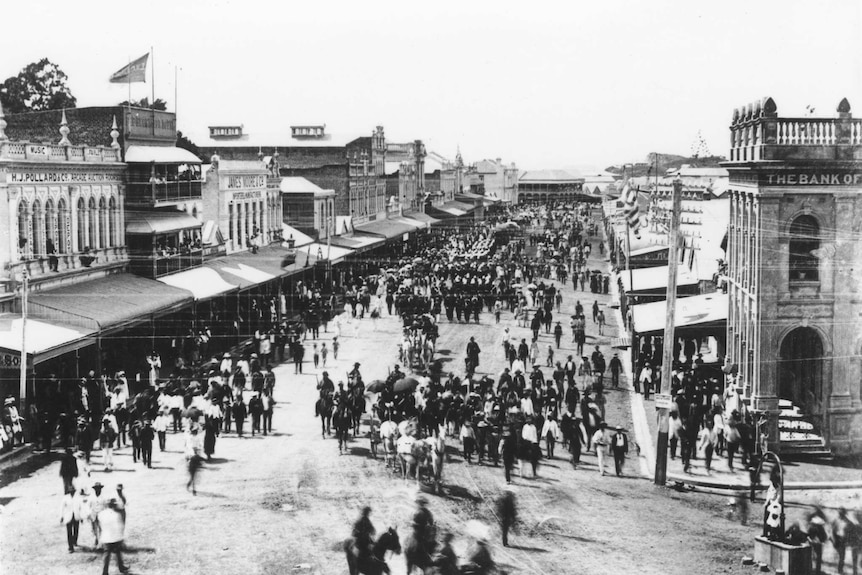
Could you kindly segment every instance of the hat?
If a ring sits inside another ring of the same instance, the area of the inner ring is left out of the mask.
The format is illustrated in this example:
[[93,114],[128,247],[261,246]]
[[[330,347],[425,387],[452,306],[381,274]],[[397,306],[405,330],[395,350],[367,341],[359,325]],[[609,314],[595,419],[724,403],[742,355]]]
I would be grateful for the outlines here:
[[118,483],[116,486],[117,491],[118,490],[122,490],[124,488],[122,483]]
[[354,367],[359,367],[361,364],[359,362],[355,362],[357,363],[354,363]]
[[223,359],[230,359],[231,357],[230,353],[226,352],[223,355]]
[[93,489],[100,489],[104,487],[104,485],[97,481],[92,486]]
[[117,378],[118,377],[124,377],[125,375],[125,371],[121,370],[116,373]]
[[15,402],[14,398],[12,397],[7,397],[4,401],[4,405],[13,405]]
[[616,431],[623,431],[623,428],[619,425],[615,427]]
[[257,353],[252,353],[250,357],[252,358],[256,358],[258,357]]

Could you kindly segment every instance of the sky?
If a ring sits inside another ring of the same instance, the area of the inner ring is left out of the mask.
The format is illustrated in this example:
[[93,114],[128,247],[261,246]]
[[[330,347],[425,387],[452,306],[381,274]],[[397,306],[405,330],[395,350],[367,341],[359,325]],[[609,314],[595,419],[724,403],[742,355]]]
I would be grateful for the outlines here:
[[[579,168],[587,172],[615,164],[644,161],[650,152],[689,154],[700,132],[711,153],[727,156],[732,109],[767,96],[774,97],[780,116],[799,117],[812,105],[817,116],[834,116],[837,103],[845,96],[862,116],[862,3],[858,0],[727,0],[695,3],[689,0],[496,1],[470,0],[414,3],[388,0],[299,2],[156,0],[134,4],[96,0],[78,3],[49,0],[4,4],[0,54],[0,79],[12,76],[29,63],[46,57],[64,69],[79,106],[113,105],[127,98],[127,86],[107,83],[111,73],[153,48],[155,95],[178,109],[178,128],[195,139],[205,137],[209,125],[243,124],[247,133],[286,134],[293,124],[325,123],[330,133],[365,136],[382,124],[388,141],[424,140],[427,148],[451,158],[459,147],[466,162],[498,157],[523,169]],[[133,99],[151,95],[150,77],[147,84],[132,84]]]

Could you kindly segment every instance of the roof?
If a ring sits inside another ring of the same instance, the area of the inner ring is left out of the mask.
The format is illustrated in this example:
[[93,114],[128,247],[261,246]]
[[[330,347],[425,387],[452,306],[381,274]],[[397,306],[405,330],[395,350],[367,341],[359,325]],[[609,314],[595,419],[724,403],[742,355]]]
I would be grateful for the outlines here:
[[[96,333],[91,329],[87,329],[28,317],[26,321],[26,350],[28,354],[43,356],[39,359],[51,359],[46,354],[52,357],[69,351],[70,344],[81,343],[88,345],[96,341],[90,337]],[[0,314],[0,348],[16,352],[20,352],[22,348],[22,336],[24,321],[19,314]],[[72,349],[84,346],[76,345]]]
[[434,224],[441,221],[423,212],[407,212],[403,214],[406,217],[416,221],[426,223],[429,227]]
[[187,150],[173,146],[158,146],[130,145],[125,154],[124,158],[126,163],[147,163],[151,162],[162,163],[189,163],[200,164],[201,160],[195,155]]
[[269,174],[269,171],[262,161],[238,160],[222,160],[220,159],[218,163],[218,171],[221,173],[228,172]]
[[329,240],[332,245],[342,246],[353,250],[358,253],[379,246],[385,242],[385,238],[369,235],[355,234],[350,236],[334,236]]
[[[634,269],[629,272],[620,273],[620,277],[622,281],[624,290],[629,293],[633,293],[656,290],[667,287],[669,275],[669,266],[657,266],[644,268]],[[680,265],[677,271],[677,287],[698,284],[697,279],[687,267]],[[631,281],[633,281],[634,289],[630,289]]]
[[316,194],[332,190],[325,190],[303,177],[281,177],[280,189],[282,193],[312,193]]
[[392,219],[380,220],[360,225],[355,226],[355,232],[360,233],[371,234],[383,236],[387,239],[392,239],[403,236],[403,234],[412,232],[416,230],[414,226]]
[[[686,327],[703,326],[714,323],[726,322],[728,315],[729,300],[727,294],[719,293],[711,293],[688,297],[678,298],[676,304],[674,324],[677,329]],[[667,302],[663,300],[654,302],[632,306],[632,319],[635,333],[644,334],[663,332],[666,322]]]
[[152,210],[146,211],[126,210],[125,215],[125,230],[127,234],[142,235],[151,235],[201,227],[202,223],[196,218],[182,211],[176,210]]
[[727,169],[722,167],[693,167],[684,165],[675,172],[676,173],[683,177],[688,176],[706,178],[729,178],[729,173]]
[[[307,248],[316,259],[328,259],[332,265],[338,264],[346,257],[352,254],[354,250],[344,247],[330,244],[314,242],[310,244]],[[320,258],[317,257],[319,252]]]
[[[313,262],[313,252],[308,252],[308,245],[298,248],[293,252],[279,245],[271,245],[260,248],[257,253],[245,252],[237,253],[207,261],[203,265],[218,272],[222,279],[226,282],[244,289],[264,283],[275,278],[287,275],[297,268],[305,265],[307,253],[309,261]],[[288,264],[287,256],[295,252],[296,258],[294,263]]]
[[285,240],[291,237],[293,238],[295,242],[294,247],[304,246],[313,242],[313,238],[293,227],[285,223],[282,223],[282,236]]
[[203,300],[237,289],[237,285],[226,282],[222,278],[215,270],[207,267],[200,267],[161,277],[156,280],[178,288],[185,289],[193,294],[195,301]]
[[50,290],[30,294],[30,311],[37,317],[44,316],[59,320],[68,319],[74,326],[83,320],[98,330],[121,328],[146,320],[149,316],[168,312],[191,303],[193,299],[190,292],[157,281],[124,273],[64,286]]
[[551,170],[532,170],[522,172],[519,178],[519,183],[541,183],[564,182],[576,183],[583,182],[584,178],[580,173],[574,170],[565,170],[553,169]]

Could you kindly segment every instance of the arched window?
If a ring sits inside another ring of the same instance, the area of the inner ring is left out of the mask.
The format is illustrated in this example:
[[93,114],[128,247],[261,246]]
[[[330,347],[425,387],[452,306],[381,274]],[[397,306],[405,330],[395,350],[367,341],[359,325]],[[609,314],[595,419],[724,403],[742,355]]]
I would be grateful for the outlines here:
[[98,228],[98,218],[97,205],[95,199],[91,197],[89,200],[88,211],[88,219],[89,227],[88,234],[89,242],[88,244],[92,250],[98,249],[99,245]]
[[809,215],[803,215],[796,218],[790,226],[789,257],[790,281],[798,280],[815,281],[819,280],[819,260],[812,252],[820,248],[820,235],[819,226],[816,219]]
[[[57,212],[53,200],[49,198],[46,202],[45,207],[46,248],[46,254],[51,251],[50,247],[52,247],[59,252],[57,245],[58,241],[58,221]],[[51,246],[48,245],[47,240],[50,240]]]
[[89,245],[87,239],[88,237],[87,232],[87,228],[86,205],[84,199],[79,197],[77,204],[77,223],[78,227],[77,234],[77,249],[80,253]]
[[105,199],[102,197],[99,201],[99,228],[100,226],[99,235],[99,248],[102,248],[110,246],[110,233],[109,216]]
[[789,333],[782,342],[780,348],[779,377],[779,398],[788,399],[807,413],[813,413],[818,403],[822,401],[824,392],[823,366],[824,346],[819,334],[813,329],[809,327],[800,327]]
[[44,217],[41,203],[38,199],[34,201],[31,212],[31,220],[32,224],[31,233],[31,241],[32,249],[31,254],[35,257],[42,257],[45,253],[45,240]]
[[32,253],[29,211],[27,201],[21,200],[18,207],[18,216],[19,252],[22,259],[28,259]]
[[120,237],[121,232],[120,227],[120,222],[119,211],[117,208],[117,203],[115,198],[111,197],[109,201],[109,217],[111,224],[112,233],[108,235],[110,247],[116,247],[122,244]]
[[71,234],[67,235],[67,232],[70,228],[70,216],[65,198],[60,198],[57,205],[58,219],[58,236],[57,249],[59,253],[64,254],[69,253],[71,250],[70,241],[71,243]]

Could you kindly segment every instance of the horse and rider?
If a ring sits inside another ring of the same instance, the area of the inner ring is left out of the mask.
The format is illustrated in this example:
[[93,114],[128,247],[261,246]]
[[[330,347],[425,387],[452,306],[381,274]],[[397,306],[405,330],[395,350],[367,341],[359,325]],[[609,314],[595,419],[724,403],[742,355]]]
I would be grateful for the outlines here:
[[371,507],[365,506],[362,511],[360,518],[354,523],[351,536],[345,541],[343,546],[346,556],[350,575],[379,575],[391,572],[386,562],[386,554],[390,552],[401,554],[401,545],[397,530],[391,527],[375,540],[376,529],[370,519]]

